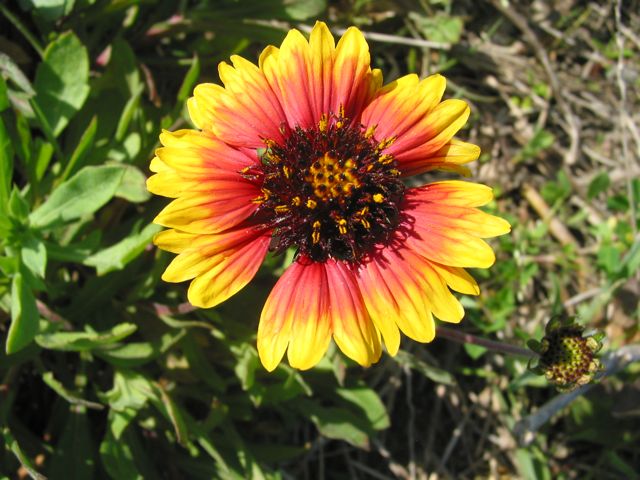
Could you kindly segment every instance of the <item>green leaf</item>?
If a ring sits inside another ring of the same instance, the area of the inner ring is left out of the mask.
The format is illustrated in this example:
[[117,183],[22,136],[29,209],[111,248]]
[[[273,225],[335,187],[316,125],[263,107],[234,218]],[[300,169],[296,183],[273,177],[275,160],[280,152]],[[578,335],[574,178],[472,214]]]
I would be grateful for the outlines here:
[[47,480],[47,478],[38,472],[30,459],[22,450],[19,444],[14,438],[8,428],[4,428],[3,433],[4,444],[9,448],[32,479],[37,480]]
[[372,429],[377,430],[382,430],[390,427],[390,420],[384,405],[375,391],[366,387],[359,387],[355,388],[337,388],[336,393],[342,398],[359,409],[369,421]]
[[9,198],[8,207],[8,212],[10,217],[16,220],[20,223],[25,223],[29,215],[29,205],[23,197],[19,190],[14,185],[14,187]]
[[10,80],[23,91],[29,95],[34,95],[35,93],[28,78],[22,71],[18,65],[14,62],[12,58],[3,52],[0,52],[0,72],[4,75],[2,75]]
[[116,196],[134,203],[141,203],[147,201],[151,196],[146,187],[146,175],[138,168],[131,165],[121,165],[125,172],[122,180],[116,192]]
[[34,295],[29,286],[24,280],[21,273],[16,273],[13,278],[11,293],[11,316],[12,320],[7,337],[6,348],[7,354],[12,354],[22,349],[31,343],[37,333],[38,329],[39,316]]
[[607,172],[601,172],[600,174],[596,175],[590,183],[588,189],[587,195],[589,199],[593,199],[598,195],[603,192],[608,188],[610,184],[610,180],[609,176]]
[[479,358],[486,353],[487,349],[487,348],[483,347],[483,346],[465,343],[464,348],[467,353],[470,357],[471,358],[475,360]]
[[464,26],[461,18],[456,16],[451,16],[445,13],[439,14],[432,16],[423,16],[412,12],[409,15],[428,40],[443,43],[457,43],[460,39]]
[[61,178],[62,181],[66,180],[72,174],[76,171],[79,166],[83,166],[84,160],[93,147],[98,126],[97,117],[95,114],[86,129],[72,154]]
[[604,270],[609,274],[617,272],[620,266],[620,252],[615,246],[611,245],[602,245],[599,249],[597,253],[597,264]]
[[38,65],[34,83],[36,94],[35,101],[42,111],[55,136],[59,135],[73,116],[83,105],[89,93],[88,79],[89,75],[89,62],[87,50],[73,32],[66,32],[59,36],[55,41],[48,45],[44,53],[43,62]]
[[0,118],[0,211],[6,212],[6,208],[9,198],[12,184],[13,168],[13,158],[14,154],[11,140],[3,122],[2,118]]
[[67,389],[62,383],[55,379],[53,372],[45,372],[42,376],[43,381],[59,395],[72,405],[79,405],[87,408],[99,410],[104,409],[104,405],[96,402],[89,401],[79,397],[77,394]]
[[32,273],[41,278],[44,278],[47,262],[47,252],[43,241],[30,232],[29,232],[22,244],[21,253],[21,257],[24,264]]
[[145,406],[148,400],[153,399],[158,399],[154,388],[151,382],[144,376],[131,370],[116,370],[114,374],[114,383],[113,388],[104,394],[104,398],[109,404],[112,409],[118,411],[124,411],[128,409],[138,410]]
[[369,435],[358,424],[358,418],[346,409],[330,407],[323,407],[312,401],[300,401],[299,404],[303,412],[311,419],[318,429],[321,434],[329,438],[343,440],[359,448],[369,448]]
[[71,408],[66,419],[60,440],[56,444],[48,473],[52,479],[61,478],[68,480],[82,480],[95,478],[95,464],[93,440],[91,436],[89,419],[85,408],[81,407]]
[[327,8],[326,0],[285,0],[283,3],[285,13],[292,19],[301,21],[312,18],[318,18]]
[[119,341],[134,333],[137,329],[136,324],[126,323],[122,323],[117,325],[109,330],[102,332],[58,332],[41,334],[36,337],[36,341],[41,347],[52,350],[73,351],[87,351],[106,347]]
[[73,177],[56,188],[47,200],[30,215],[31,225],[36,228],[46,229],[93,213],[105,204],[113,197],[125,171],[118,166],[96,166],[94,167],[86,167]]
[[100,446],[100,453],[103,466],[112,479],[125,479],[138,480],[144,478],[137,469],[131,447],[126,440],[124,433],[132,419],[132,415],[128,412],[117,412],[112,410],[109,415],[109,428]]
[[144,90],[144,84],[139,84],[131,97],[127,101],[116,128],[115,137],[116,142],[121,143],[125,137],[132,119],[138,108],[141,97]]
[[625,276],[629,278],[637,272],[640,268],[640,235],[637,235],[634,242],[631,247],[624,256],[622,260],[618,270],[618,274]]
[[200,74],[200,62],[199,57],[195,55],[187,73],[178,92],[177,99],[178,104],[182,106],[187,99],[192,93],[193,88]]
[[10,100],[8,94],[7,86],[4,77],[0,74],[0,113],[10,107]]
[[165,353],[184,337],[187,331],[181,330],[176,332],[168,332],[156,339],[145,342],[132,342],[106,350],[96,351],[95,354],[111,364],[123,368],[130,368],[149,363]]
[[455,380],[452,375],[448,372],[432,365],[430,365],[406,351],[399,350],[394,358],[400,365],[407,366],[435,382],[447,385],[455,385]]
[[188,445],[189,432],[185,420],[185,416],[182,410],[169,394],[163,388],[158,388],[163,409],[173,425],[177,440],[180,445],[184,446]]
[[149,245],[153,237],[163,227],[153,224],[149,224],[140,232],[126,238],[114,245],[88,257],[83,263],[86,265],[96,267],[98,275],[103,275],[109,272],[122,269],[130,262],[143,252],[147,245]]
[[73,8],[75,0],[26,0],[25,3],[35,10],[34,15],[47,22],[52,22],[58,19],[64,15],[69,14]]
[[253,386],[255,378],[255,371],[259,368],[260,364],[255,348],[246,342],[241,344],[232,346],[231,350],[235,357],[234,370],[241,383],[243,390],[248,390]]

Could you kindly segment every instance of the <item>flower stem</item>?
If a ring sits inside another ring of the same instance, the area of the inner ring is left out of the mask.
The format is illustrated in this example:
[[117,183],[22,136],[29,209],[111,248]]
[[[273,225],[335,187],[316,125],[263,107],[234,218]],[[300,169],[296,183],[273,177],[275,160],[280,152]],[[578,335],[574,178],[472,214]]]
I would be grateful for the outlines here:
[[442,326],[437,326],[437,336],[438,336],[460,343],[478,345],[493,351],[511,355],[514,355],[528,357],[534,357],[537,355],[532,351],[522,347],[488,339],[446,327]]

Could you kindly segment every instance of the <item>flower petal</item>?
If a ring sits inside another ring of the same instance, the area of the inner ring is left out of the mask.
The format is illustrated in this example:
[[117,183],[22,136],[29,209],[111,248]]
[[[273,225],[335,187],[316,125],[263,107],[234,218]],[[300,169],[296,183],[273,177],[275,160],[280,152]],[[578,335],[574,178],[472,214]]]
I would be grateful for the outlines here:
[[396,80],[382,88],[371,102],[364,110],[362,118],[363,123],[368,126],[376,126],[376,137],[380,139],[395,137],[399,138],[413,128],[422,128],[420,123],[428,113],[434,109],[440,101],[446,86],[445,77],[435,74],[419,82],[417,74],[410,74]]
[[446,283],[451,289],[457,292],[470,295],[479,295],[480,291],[478,284],[473,277],[462,268],[443,265],[434,262],[430,262],[430,265]]
[[405,159],[399,167],[403,175],[407,176],[416,175],[432,170],[436,169],[458,173],[468,177],[471,174],[468,168],[462,165],[477,160],[481,152],[480,148],[476,145],[453,138],[431,156],[427,156],[410,160]]
[[465,102],[457,99],[440,102],[446,86],[446,80],[440,75],[433,75],[419,82],[416,75],[412,74],[401,78],[382,88],[364,111],[362,119],[365,125],[376,127],[375,134],[378,139],[396,138],[393,144],[387,148],[386,153],[392,154],[398,162],[398,166],[403,175],[411,175],[437,168],[467,174],[468,170],[459,165],[476,159],[479,154],[479,148],[451,138],[465,124],[469,114],[469,108]]
[[425,301],[424,286],[416,272],[411,268],[409,260],[396,250],[387,248],[378,252],[357,268],[356,279],[361,290],[366,307],[375,325],[382,334],[387,350],[391,356],[395,355],[399,347],[399,340],[398,328],[409,337],[421,342],[429,342],[435,337],[435,327],[429,306]]
[[510,231],[510,226],[505,220],[488,214],[473,207],[487,202],[491,197],[491,192],[472,183],[447,181],[427,185],[423,187],[414,188],[407,191],[403,208],[405,218],[399,231],[406,237],[402,241],[426,258],[434,262],[453,267],[471,267],[486,268],[492,265],[495,260],[495,256],[491,248],[480,239],[504,234]]
[[184,129],[173,132],[163,131],[160,136],[160,140],[164,147],[157,149],[156,154],[163,162],[183,175],[187,174],[205,176],[213,172],[225,172],[238,174],[242,169],[258,163],[258,157],[254,150],[252,154],[230,146],[205,132]]
[[375,327],[369,316],[353,272],[342,262],[329,260],[324,264],[326,272],[329,289],[330,306],[329,310],[334,340],[343,353],[366,368],[380,359],[381,351],[380,334]]
[[300,127],[308,128],[318,123],[323,115],[339,113],[342,107],[347,118],[357,121],[364,106],[379,88],[381,83],[381,74],[379,70],[371,71],[369,49],[361,32],[353,26],[347,30],[336,46],[334,39],[327,26],[322,22],[316,22],[308,42],[298,30],[290,30],[280,48],[268,47],[261,53],[259,65],[282,104],[290,128]]
[[380,70],[372,72],[370,65],[370,55],[368,45],[361,31],[355,27],[349,27],[337,44],[333,69],[333,87],[331,105],[331,109],[334,113],[338,112],[341,106],[344,108],[345,116],[355,121],[359,121],[365,105],[370,99],[373,91],[378,89],[382,79]]
[[224,301],[239,291],[254,277],[266,254],[270,241],[270,234],[249,228],[243,228],[216,235],[200,235],[174,230],[168,230],[157,234],[153,241],[159,248],[180,254],[171,262],[163,274],[162,279],[168,282],[181,282],[194,278],[188,290],[188,297],[191,304],[204,308],[212,307]]
[[276,368],[288,346],[288,358],[292,368],[309,369],[319,361],[327,350],[331,337],[331,328],[329,316],[329,287],[325,270],[323,264],[311,261],[304,257],[299,257],[285,272],[275,285],[264,306],[259,324],[257,345],[260,358],[265,368],[270,372]]
[[282,140],[280,125],[286,118],[277,96],[271,88],[262,70],[252,63],[238,56],[231,56],[233,67],[222,61],[219,66],[219,73],[225,87],[213,84],[199,84],[194,91],[194,96],[188,100],[188,108],[192,120],[197,127],[212,133],[230,145],[252,148],[261,148],[264,144],[263,140],[267,138],[277,141]]
[[245,181],[237,181],[219,180],[211,183],[210,192],[184,192],[163,209],[154,219],[154,223],[192,233],[203,234],[217,233],[233,227],[239,224],[254,213],[258,206],[251,201],[261,194],[255,185]]

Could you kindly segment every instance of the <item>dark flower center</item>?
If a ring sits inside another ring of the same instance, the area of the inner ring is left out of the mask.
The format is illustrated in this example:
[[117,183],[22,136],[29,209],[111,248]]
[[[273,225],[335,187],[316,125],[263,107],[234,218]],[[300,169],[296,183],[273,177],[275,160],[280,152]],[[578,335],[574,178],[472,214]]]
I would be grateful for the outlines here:
[[257,215],[265,225],[274,230],[271,251],[281,252],[290,247],[296,247],[298,251],[316,261],[324,261],[330,257],[341,260],[356,261],[372,249],[374,244],[386,242],[399,223],[399,206],[404,194],[404,187],[394,157],[383,152],[394,139],[375,140],[374,128],[366,129],[361,125],[353,125],[341,114],[322,117],[317,125],[306,129],[300,127],[284,132],[286,139],[281,144],[265,139],[266,148],[261,157],[262,165],[256,172],[243,172],[247,177],[262,178],[262,195],[254,201],[260,204]]

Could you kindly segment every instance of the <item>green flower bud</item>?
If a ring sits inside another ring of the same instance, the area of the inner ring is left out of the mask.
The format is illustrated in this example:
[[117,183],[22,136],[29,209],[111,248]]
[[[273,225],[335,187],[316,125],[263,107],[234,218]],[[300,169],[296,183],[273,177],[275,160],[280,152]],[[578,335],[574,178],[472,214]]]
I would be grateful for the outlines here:
[[529,369],[535,373],[545,375],[548,381],[555,384],[557,389],[562,392],[567,392],[592,381],[596,373],[602,369],[601,364],[595,355],[601,348],[604,334],[600,333],[584,336],[584,327],[575,322],[575,318],[568,318],[560,319],[556,317],[549,321],[545,329],[545,335],[541,341],[529,340],[528,347],[540,355],[535,366],[530,362]]

